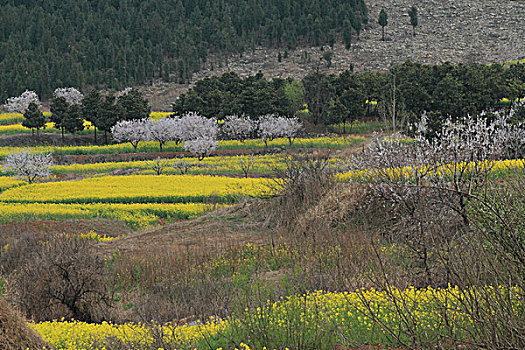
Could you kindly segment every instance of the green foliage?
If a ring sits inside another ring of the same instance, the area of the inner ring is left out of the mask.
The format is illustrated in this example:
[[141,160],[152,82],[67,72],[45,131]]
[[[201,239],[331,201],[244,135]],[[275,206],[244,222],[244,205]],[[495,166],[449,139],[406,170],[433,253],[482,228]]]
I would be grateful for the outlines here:
[[54,123],[55,128],[64,131],[64,125],[68,115],[68,111],[69,105],[64,97],[57,97],[52,100],[50,108],[52,114],[49,120]]
[[26,112],[24,114],[24,120],[22,123],[23,126],[32,129],[38,130],[45,127],[46,122],[45,118],[38,105],[32,102],[31,102],[28,107]]
[[132,120],[147,119],[151,111],[148,100],[144,98],[139,90],[133,89],[132,88],[129,92],[118,98],[118,104],[120,115],[119,119],[126,120]]
[[70,105],[67,112],[68,112],[67,117],[64,122],[64,127],[67,132],[71,133],[75,133],[80,132],[84,130],[84,121],[82,117],[82,109],[80,105],[76,104],[74,105]]
[[279,78],[275,78],[269,81],[264,78],[262,73],[242,79],[234,71],[218,77],[206,78],[197,82],[194,88],[187,93],[181,95],[173,105],[173,111],[178,114],[195,111],[204,116],[212,118],[222,119],[228,115],[245,115],[255,118],[261,115],[274,113],[284,115],[292,115],[296,110],[300,92],[300,84],[290,79],[286,80]]
[[50,107],[52,114],[50,118],[51,122],[53,122],[56,129],[60,129],[62,131],[62,135],[64,135],[64,131],[71,133],[82,131],[84,128],[84,121],[82,117],[82,110],[80,105],[76,104],[73,105],[68,103],[64,97],[58,97],[53,99]]
[[345,20],[343,23],[343,39],[345,44],[345,48],[348,49],[351,47],[352,39],[352,28],[351,24],[349,20]]
[[294,80],[290,81],[292,82],[287,83],[284,87],[284,93],[289,103],[292,110],[297,111],[301,110],[303,106],[304,102],[304,88],[301,82]]
[[228,54],[242,52],[257,45],[294,48],[298,42],[307,45],[322,45],[328,43],[331,31],[341,32],[344,19],[349,18],[355,27],[367,22],[367,11],[365,1],[326,0],[320,5],[318,0],[265,1],[237,0],[233,1],[153,0],[94,1],[84,0],[73,0],[37,2],[8,0],[2,3],[0,15],[0,100],[17,95],[27,89],[34,90],[44,98],[49,97],[56,86],[120,88],[141,83],[147,83],[159,78],[168,81],[186,82],[205,63],[210,53]]

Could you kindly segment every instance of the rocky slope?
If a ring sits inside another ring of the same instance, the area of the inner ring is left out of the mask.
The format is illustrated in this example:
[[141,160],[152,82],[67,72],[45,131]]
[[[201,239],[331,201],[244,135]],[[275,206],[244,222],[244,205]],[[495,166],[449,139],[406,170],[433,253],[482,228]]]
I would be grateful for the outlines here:
[[[525,0],[368,0],[369,22],[359,38],[349,50],[345,50],[340,37],[333,50],[325,45],[324,50],[318,47],[301,48],[288,53],[288,57],[278,62],[278,52],[284,54],[284,50],[259,48],[245,53],[241,57],[210,58],[204,70],[193,75],[193,82],[207,76],[223,74],[228,71],[234,71],[243,76],[251,75],[261,70],[267,78],[276,77],[292,77],[300,79],[309,72],[316,69],[328,72],[339,72],[349,68],[353,63],[355,71],[386,70],[393,65],[402,63],[408,60],[430,64],[436,64],[448,61],[458,63],[478,63],[501,62],[525,57]],[[169,110],[172,103],[177,96],[188,89],[189,85],[166,83],[157,83],[152,86],[144,86],[143,90],[156,110]],[[412,29],[408,15],[408,9],[415,4],[419,14],[419,25],[416,29],[416,36],[412,37]],[[386,40],[381,42],[381,28],[377,22],[380,9],[384,7],[388,15],[388,24],[385,28]],[[331,64],[321,57],[327,52],[332,52]]]

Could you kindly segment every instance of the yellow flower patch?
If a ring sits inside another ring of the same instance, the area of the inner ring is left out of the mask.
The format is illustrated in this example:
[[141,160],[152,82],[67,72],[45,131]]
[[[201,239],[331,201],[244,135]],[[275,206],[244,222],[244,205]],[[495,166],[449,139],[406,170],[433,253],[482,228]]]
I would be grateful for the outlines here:
[[7,202],[30,203],[128,203],[177,203],[200,202],[234,202],[237,196],[259,196],[264,194],[266,190],[264,185],[271,181],[266,179],[251,179],[207,176],[201,175],[137,175],[135,176],[107,176],[88,178],[82,180],[58,182],[38,183],[7,190],[0,194],[0,201]]

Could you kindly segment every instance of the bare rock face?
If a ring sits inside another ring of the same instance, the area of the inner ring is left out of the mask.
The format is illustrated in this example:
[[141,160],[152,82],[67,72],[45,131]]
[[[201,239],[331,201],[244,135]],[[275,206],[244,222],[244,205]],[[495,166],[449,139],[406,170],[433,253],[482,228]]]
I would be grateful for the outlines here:
[[[353,65],[355,71],[369,71],[388,70],[391,66],[410,61],[428,64],[439,64],[447,61],[455,63],[480,63],[503,62],[525,57],[525,0],[368,0],[369,20],[358,40],[354,34],[352,47],[348,50],[343,47],[342,38],[338,38],[333,50],[330,46],[301,48],[289,52],[285,59],[284,49],[257,48],[238,55],[223,57],[210,57],[203,70],[193,75],[192,82],[210,76],[220,75],[233,70],[241,76],[255,75],[259,70],[263,72],[266,78],[279,77],[292,77],[300,79],[313,70],[336,73],[348,69]],[[156,85],[142,88],[155,110],[170,110],[171,104],[179,94],[187,91],[191,84],[156,83]],[[419,24],[416,28],[416,37],[413,36],[408,11],[413,4],[417,7]],[[385,41],[381,41],[381,28],[378,23],[379,12],[384,7],[388,15],[388,24],[385,28]],[[328,51],[332,56],[330,64],[324,57]],[[282,55],[282,61],[278,62],[279,51]]]

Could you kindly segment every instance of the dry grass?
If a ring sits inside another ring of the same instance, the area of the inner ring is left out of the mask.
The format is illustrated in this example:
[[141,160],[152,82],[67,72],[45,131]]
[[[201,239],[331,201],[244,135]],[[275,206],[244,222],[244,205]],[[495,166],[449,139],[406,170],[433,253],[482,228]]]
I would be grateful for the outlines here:
[[247,243],[261,243],[264,237],[268,235],[271,230],[260,213],[260,209],[264,204],[259,200],[247,201],[229,208],[221,208],[193,220],[176,222],[168,225],[130,234],[117,240],[101,243],[98,248],[101,253],[108,256],[117,251],[121,254],[132,254],[136,256],[150,255],[154,253],[165,252],[172,255],[177,255],[177,253],[192,254],[215,251],[217,252],[224,251],[234,246],[243,245]]
[[44,347],[51,348],[38,334],[28,327],[24,318],[19,312],[11,308],[3,298],[0,301],[0,348],[3,350],[32,350],[43,349]]

